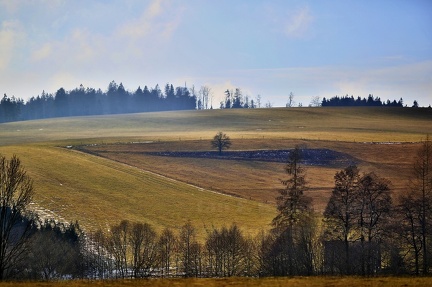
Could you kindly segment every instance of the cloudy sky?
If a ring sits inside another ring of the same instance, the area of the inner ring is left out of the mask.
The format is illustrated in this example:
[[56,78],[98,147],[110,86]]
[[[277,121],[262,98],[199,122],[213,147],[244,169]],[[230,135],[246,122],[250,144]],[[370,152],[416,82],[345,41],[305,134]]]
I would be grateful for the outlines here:
[[169,82],[176,86],[187,84],[198,88],[203,85],[211,86],[213,93],[213,106],[218,107],[224,90],[238,87],[253,99],[260,93],[263,103],[269,102],[275,106],[285,106],[290,92],[295,93],[294,102],[308,105],[313,97],[329,97],[346,94],[363,97],[373,94],[383,100],[403,98],[409,106],[416,99],[422,107],[432,104],[432,0],[383,0],[353,1],[345,0],[315,1],[277,0],[268,1],[248,0],[93,0],[0,0],[0,93],[25,99],[41,94],[42,90],[53,93],[62,86],[68,91],[81,85],[106,90],[110,81],[122,82],[126,89],[134,92],[138,86],[163,86]]

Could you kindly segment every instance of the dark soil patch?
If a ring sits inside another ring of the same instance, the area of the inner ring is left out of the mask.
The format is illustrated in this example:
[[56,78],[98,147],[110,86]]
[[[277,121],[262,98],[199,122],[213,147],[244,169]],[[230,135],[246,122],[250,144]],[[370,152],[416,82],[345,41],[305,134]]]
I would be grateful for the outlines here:
[[[289,154],[292,150],[256,150],[252,151],[224,151],[221,156],[217,151],[177,151],[173,152],[169,151],[161,152],[147,152],[146,154],[159,156],[176,157],[201,158],[205,158],[229,160],[251,160],[256,161],[279,162],[283,163],[287,161]],[[321,166],[327,166],[344,167],[353,164],[357,164],[359,161],[355,158],[347,154],[327,149],[303,149],[302,154],[303,158],[302,163],[306,165]]]

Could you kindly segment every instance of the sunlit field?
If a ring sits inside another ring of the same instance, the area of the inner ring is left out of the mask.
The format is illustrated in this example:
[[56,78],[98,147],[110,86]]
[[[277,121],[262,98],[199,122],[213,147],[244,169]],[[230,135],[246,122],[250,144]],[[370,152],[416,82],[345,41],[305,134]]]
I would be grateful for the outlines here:
[[130,140],[163,140],[208,139],[221,129],[233,138],[297,139],[380,142],[391,141],[420,141],[426,133],[431,133],[432,110],[425,108],[420,109],[400,108],[346,108],[293,108],[253,109],[245,110],[241,109],[168,112],[119,115],[61,118],[0,124],[0,145],[54,141],[76,144],[82,142],[110,142]]
[[[144,170],[148,170],[180,181],[184,181],[204,188],[264,203],[274,204],[278,191],[282,187],[280,180],[285,178],[284,163],[252,160],[231,160],[212,158],[171,157],[148,154],[148,152],[172,150],[209,150],[209,141],[198,140],[198,141],[135,143],[86,146],[84,150],[119,162],[126,163]],[[275,139],[270,141],[263,139],[239,139],[234,142],[232,149],[248,150],[255,149],[288,149],[298,145],[312,149],[326,148],[351,156],[357,165],[365,172],[375,172],[381,176],[389,179],[392,183],[392,188],[396,195],[404,190],[411,174],[413,157],[420,145],[419,143],[411,143],[383,144],[328,141],[292,140]],[[314,200],[314,206],[317,211],[323,211],[334,183],[333,175],[338,171],[347,166],[340,164],[330,166],[310,165],[306,166],[309,189],[308,193]]]
[[172,180],[133,167],[97,157],[57,147],[19,146],[2,148],[2,152],[8,154],[19,154],[30,176],[34,179],[36,191],[35,200],[38,206],[47,209],[56,216],[60,216],[62,220],[71,221],[78,220],[86,230],[94,231],[99,228],[106,230],[110,225],[117,224],[120,220],[125,219],[135,222],[148,222],[158,230],[165,227],[178,228],[189,220],[195,225],[203,237],[205,233],[205,227],[220,226],[224,223],[236,222],[243,227],[245,231],[255,234],[262,229],[267,229],[268,225],[275,214],[274,208],[269,205],[207,191],[182,182]]
[[[225,131],[233,141],[232,150],[275,149],[291,148],[296,144],[304,144],[312,148],[327,148],[347,153],[359,159],[359,165],[366,171],[376,171],[394,181],[394,187],[400,190],[404,188],[407,171],[416,145],[411,143],[424,139],[425,135],[432,132],[432,110],[426,109],[361,108],[281,108],[273,109],[188,111],[66,118],[0,124],[0,153],[9,156],[16,154],[20,157],[30,176],[34,179],[36,188],[35,207],[66,221],[79,221],[86,230],[105,229],[123,219],[148,222],[158,229],[165,227],[177,228],[190,219],[204,235],[205,227],[236,222],[247,232],[254,234],[268,227],[275,214],[274,199],[284,174],[283,163],[160,157],[129,153],[135,149],[163,151],[170,150],[210,150],[209,141],[217,131]],[[307,175],[310,182],[310,194],[318,211],[323,209],[332,187],[333,175],[341,167],[318,167],[310,166]],[[66,147],[94,144],[87,149],[94,151],[104,151],[105,158],[83,153]],[[392,145],[374,144],[370,142],[395,142],[404,144]]]

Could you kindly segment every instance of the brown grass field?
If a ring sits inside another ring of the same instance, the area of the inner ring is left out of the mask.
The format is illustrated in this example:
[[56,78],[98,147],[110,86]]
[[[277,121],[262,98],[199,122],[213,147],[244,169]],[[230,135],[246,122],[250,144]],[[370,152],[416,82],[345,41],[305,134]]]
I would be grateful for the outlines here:
[[[141,169],[150,171],[211,190],[265,203],[274,204],[278,189],[283,188],[279,180],[285,178],[284,163],[266,162],[243,160],[235,160],[192,158],[164,157],[145,154],[145,152],[183,150],[209,150],[208,141],[196,141],[137,143],[89,146],[84,149],[109,159],[135,166]],[[373,172],[390,180],[395,195],[406,190],[411,172],[413,160],[416,150],[420,147],[420,143],[408,143],[386,144],[331,141],[315,141],[275,139],[270,142],[264,139],[239,139],[234,141],[233,148],[241,150],[250,149],[288,149],[298,145],[306,146],[310,148],[327,148],[350,155],[356,158],[359,166],[363,172]],[[333,178],[334,174],[344,167],[326,166],[305,166],[310,189],[308,193],[314,200],[315,209],[320,212],[324,209],[334,183]]]
[[[356,158],[361,169],[365,172],[373,171],[391,180],[395,195],[406,190],[414,155],[422,139],[432,132],[432,109],[390,108],[278,108],[272,109],[187,111],[120,115],[62,118],[0,124],[0,153],[9,156],[17,154],[35,182],[36,191],[35,204],[51,214],[67,221],[78,220],[86,230],[105,229],[123,219],[149,222],[157,228],[168,227],[176,228],[190,219],[204,235],[206,226],[219,226],[223,223],[228,224],[227,218],[242,226],[246,232],[253,234],[268,227],[275,214],[274,199],[284,177],[284,164],[266,162],[162,157],[145,155],[141,151],[165,151],[210,150],[210,138],[218,131],[225,131],[233,140],[232,150],[277,149],[293,148],[295,144],[305,144],[310,148],[328,148],[348,154]],[[313,197],[316,210],[321,212],[325,206],[333,184],[333,176],[341,167],[326,167],[308,166],[307,173],[310,189],[309,194]],[[105,158],[74,151],[64,146],[91,145],[87,149],[102,154]],[[230,197],[219,194],[235,195]]]
[[432,277],[378,277],[374,278],[352,277],[299,277],[287,278],[281,277],[279,278],[221,278],[203,279],[199,278],[189,279],[159,279],[137,280],[107,280],[89,281],[85,280],[50,282],[6,282],[0,283],[0,287],[60,287],[64,286],[73,287],[86,287],[90,286],[113,287],[210,287],[222,286],[241,287],[257,287],[261,286],[276,287],[342,287],[350,286],[357,287],[428,287],[432,285]]
[[[210,150],[210,140],[217,131],[223,131],[233,139],[232,150],[287,149],[301,143],[311,148],[324,148],[346,153],[356,158],[363,172],[375,172],[391,181],[395,196],[406,191],[416,151],[427,134],[432,134],[432,109],[391,108],[277,108],[270,109],[192,111],[64,118],[0,124],[0,154],[10,157],[13,153],[19,157],[35,184],[34,208],[45,214],[66,221],[78,220],[85,230],[90,232],[100,228],[105,229],[123,219],[150,223],[158,230],[167,227],[177,229],[189,219],[196,226],[202,240],[205,235],[205,228],[230,224],[235,221],[246,234],[254,235],[261,230],[266,230],[275,214],[274,199],[285,175],[283,163],[231,160],[163,157],[146,155],[144,151],[177,151]],[[49,283],[1,283],[0,286],[156,286],[432,286],[430,278],[346,278],[313,277],[309,278],[280,278],[250,279],[244,278],[214,279],[126,281],[80,281]],[[316,211],[320,212],[324,209],[333,185],[333,175],[343,167],[327,166],[307,166],[307,176]],[[87,150],[102,156],[81,152],[65,146],[84,146]]]

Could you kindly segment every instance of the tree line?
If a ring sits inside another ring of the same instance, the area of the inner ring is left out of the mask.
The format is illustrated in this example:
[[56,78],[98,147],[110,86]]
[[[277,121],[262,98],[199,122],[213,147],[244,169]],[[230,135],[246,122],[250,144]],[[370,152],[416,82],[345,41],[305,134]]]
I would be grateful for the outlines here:
[[73,90],[67,91],[63,88],[59,89],[53,94],[42,92],[42,94],[31,98],[26,102],[21,99],[13,97],[9,97],[5,94],[0,101],[0,122],[8,122],[12,121],[40,119],[56,117],[80,116],[145,112],[158,111],[181,110],[188,110],[209,108],[208,102],[211,95],[211,89],[205,86],[198,91],[194,88],[180,87],[175,87],[171,84],[166,84],[163,90],[157,84],[153,89],[146,86],[143,88],[139,87],[133,92],[126,90],[122,83],[118,84],[112,80],[104,93],[101,89],[87,88],[81,85]]
[[[329,99],[323,98],[321,105],[322,107],[331,106],[367,106],[371,107],[375,106],[382,107],[380,106],[393,107],[403,107],[404,103],[402,98],[399,99],[399,101],[394,100],[392,101],[388,100],[384,102],[378,97],[374,97],[371,93],[367,98],[362,98],[359,96],[356,98],[347,95],[342,97],[336,96]],[[413,107],[418,107],[418,102],[414,100]]]
[[239,88],[234,89],[236,90],[230,89],[232,90],[228,89],[225,91],[225,96],[224,100],[220,102],[220,109],[227,109],[234,108],[232,109],[245,108],[260,108],[261,106],[261,97],[259,94],[255,100],[247,95],[244,95],[241,89]]
[[[36,97],[31,97],[28,101],[4,94],[0,101],[0,123],[5,122],[51,118],[56,117],[81,116],[148,112],[178,110],[213,109],[213,94],[210,87],[204,85],[198,89],[179,86],[174,88],[172,84],[167,83],[162,91],[158,84],[153,88],[146,85],[142,89],[140,86],[133,92],[126,90],[122,83],[118,84],[112,80],[105,92],[100,89],[86,88],[82,85],[68,92],[63,88],[58,89],[55,93],[48,93],[44,91]],[[318,97],[314,97],[310,106],[371,106],[404,107],[403,99],[383,102],[378,98],[370,94],[367,99],[347,95],[343,97],[336,96],[329,99],[323,98],[321,102]],[[225,90],[225,97],[220,103],[219,109],[227,109],[272,107],[270,101],[262,106],[260,94],[255,99],[244,94],[240,88]],[[294,95],[291,91],[286,107],[294,107]],[[418,107],[418,102],[414,101],[412,107]]]
[[276,199],[277,214],[269,226],[254,236],[247,234],[236,224],[206,227],[204,239],[198,240],[198,229],[188,220],[179,229],[165,228],[158,232],[149,223],[122,221],[108,229],[86,234],[80,230],[78,223],[65,224],[50,220],[41,220],[27,209],[34,193],[32,182],[15,156],[8,160],[4,157],[0,158],[0,280],[11,279],[120,278],[173,277],[197,277],[327,275],[360,275],[364,276],[409,274],[416,275],[430,275],[432,260],[432,143],[428,136],[414,156],[411,178],[405,192],[397,195],[392,194],[390,181],[372,172],[364,172],[354,165],[348,166],[335,173],[331,195],[323,213],[319,214],[313,209],[308,184],[306,169],[302,162],[302,147],[297,146],[290,153],[285,166],[286,178],[280,181],[282,186]]
[[[178,110],[213,109],[213,93],[210,87],[201,85],[200,89],[184,87],[175,87],[171,84],[166,84],[163,90],[157,84],[153,89],[146,86],[143,88],[139,87],[133,92],[126,90],[122,83],[118,84],[112,80],[105,92],[100,89],[86,88],[82,85],[68,92],[63,88],[58,89],[54,94],[43,91],[40,95],[31,98],[26,102],[22,99],[4,95],[0,102],[0,122],[7,122],[50,118],[57,117],[80,116],[148,112]],[[226,89],[225,98],[220,104],[220,108],[252,108],[261,107],[261,95],[254,100],[243,94],[240,88],[236,88],[235,91]]]
[[[100,89],[86,88],[82,85],[68,92],[63,88],[58,89],[54,94],[43,91],[40,95],[31,98],[26,102],[22,99],[4,95],[0,102],[0,122],[7,122],[50,118],[57,117],[80,116],[148,112],[178,110],[213,109],[213,93],[210,87],[204,85],[198,89],[185,87],[175,87],[171,84],[166,84],[163,90],[157,84],[153,89],[146,86],[143,88],[139,87],[133,92],[126,90],[122,83],[118,84],[112,80],[105,92]],[[220,108],[261,108],[261,96],[257,96],[255,100],[243,94],[239,87],[234,90],[226,89],[225,98],[220,104]]]

